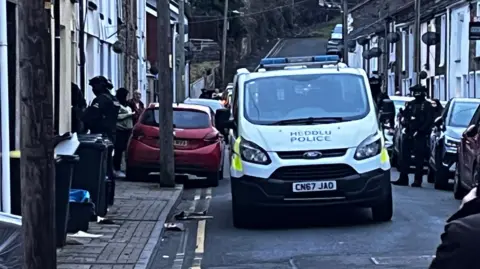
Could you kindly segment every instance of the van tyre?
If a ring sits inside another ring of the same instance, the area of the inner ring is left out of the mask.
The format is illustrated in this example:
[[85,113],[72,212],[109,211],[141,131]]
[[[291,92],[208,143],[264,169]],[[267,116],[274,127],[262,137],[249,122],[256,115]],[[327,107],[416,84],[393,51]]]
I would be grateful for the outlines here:
[[236,203],[232,200],[232,212],[233,224],[235,228],[242,229],[254,228],[261,224],[259,212],[257,208],[243,206]]
[[440,190],[449,190],[448,177],[449,171],[443,168],[443,167],[441,168],[437,168],[436,172],[435,170],[435,175],[434,188]]
[[220,172],[221,171],[216,171],[218,172],[214,172],[207,175],[207,182],[208,186],[213,187],[217,187],[219,185],[219,181],[221,177]]
[[386,222],[391,220],[393,216],[393,199],[391,190],[390,188],[389,192],[385,198],[378,202],[378,204],[372,207],[372,217],[375,222]]

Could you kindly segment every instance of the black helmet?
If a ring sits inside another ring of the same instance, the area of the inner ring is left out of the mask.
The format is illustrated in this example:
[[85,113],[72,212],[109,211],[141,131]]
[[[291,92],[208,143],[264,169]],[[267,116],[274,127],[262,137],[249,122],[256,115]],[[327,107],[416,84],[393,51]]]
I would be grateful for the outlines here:
[[369,79],[369,84],[372,85],[381,85],[382,81],[382,80],[377,74],[373,74]]
[[426,93],[427,92],[427,88],[421,84],[417,84],[412,86],[408,89],[413,93],[416,92],[422,93]]
[[105,77],[103,76],[97,76],[89,80],[89,85],[93,87],[94,86],[100,86],[104,87],[109,90],[113,89],[113,85],[111,81]]

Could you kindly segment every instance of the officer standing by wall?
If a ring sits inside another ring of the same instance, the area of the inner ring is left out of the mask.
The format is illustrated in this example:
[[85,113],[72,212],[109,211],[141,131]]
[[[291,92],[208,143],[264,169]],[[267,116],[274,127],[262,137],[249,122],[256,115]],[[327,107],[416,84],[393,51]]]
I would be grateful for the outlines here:
[[406,103],[406,107],[402,114],[403,116],[403,124],[404,129],[402,130],[403,136],[401,148],[400,171],[400,178],[392,183],[393,185],[408,186],[409,181],[408,176],[411,160],[412,151],[415,157],[414,161],[415,167],[415,177],[411,187],[421,187],[422,183],[424,160],[428,151],[426,147],[428,138],[434,118],[434,109],[431,103],[425,99],[427,90],[423,85],[414,85],[410,89],[415,99]]
[[86,129],[90,130],[91,133],[105,135],[115,144],[115,135],[117,119],[120,106],[119,102],[116,99],[109,91],[114,88],[112,84],[108,79],[103,76],[98,76],[90,79],[89,84],[92,88],[92,90],[96,97],[88,108],[82,119]]

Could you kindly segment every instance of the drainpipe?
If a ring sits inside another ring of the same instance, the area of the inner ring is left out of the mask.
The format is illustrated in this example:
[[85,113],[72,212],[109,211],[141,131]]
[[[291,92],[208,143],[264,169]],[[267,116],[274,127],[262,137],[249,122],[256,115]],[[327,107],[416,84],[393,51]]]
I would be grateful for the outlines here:
[[0,0],[0,59],[2,59],[3,64],[0,65],[0,88],[2,105],[1,106],[1,132],[2,136],[1,149],[2,149],[1,160],[2,169],[1,182],[2,211],[6,213],[11,213],[10,192],[10,140],[9,136],[10,132],[9,127],[9,100],[8,77],[8,62],[7,58],[8,54],[7,41],[7,0]]
[[61,56],[60,41],[60,0],[54,0],[54,25],[55,37],[54,50],[55,48],[54,55],[54,72],[55,70],[54,79],[54,102],[55,100],[54,109],[54,130],[58,135],[60,132],[59,128],[60,126],[60,74],[60,60]]
[[80,67],[80,88],[83,93],[84,97],[85,97],[86,92],[85,63],[85,21],[86,15],[84,9],[84,0],[79,0],[79,24],[79,37],[78,41],[80,61],[79,65]]

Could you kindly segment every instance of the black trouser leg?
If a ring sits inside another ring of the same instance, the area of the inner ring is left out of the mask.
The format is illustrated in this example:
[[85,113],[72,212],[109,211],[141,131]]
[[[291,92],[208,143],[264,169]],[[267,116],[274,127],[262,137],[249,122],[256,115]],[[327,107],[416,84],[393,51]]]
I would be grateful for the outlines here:
[[415,137],[413,144],[414,146],[415,158],[414,162],[415,166],[415,183],[420,184],[422,183],[423,174],[424,162],[427,153],[426,144],[426,140],[427,138],[425,136]]
[[125,151],[127,146],[128,140],[130,136],[131,131],[129,130],[117,130],[116,132],[115,147],[113,159],[113,166],[114,170],[118,171],[121,169],[121,165],[124,151]]
[[400,172],[400,179],[402,182],[406,182],[408,185],[408,175],[410,170],[411,160],[412,143],[412,139],[408,138],[406,138],[403,142],[401,146],[402,147],[401,152],[401,160],[400,165],[401,163]]

